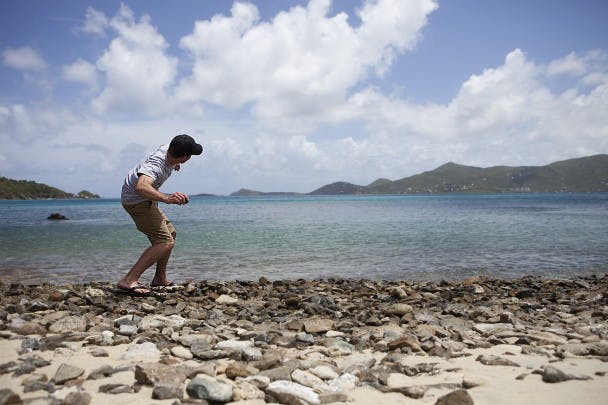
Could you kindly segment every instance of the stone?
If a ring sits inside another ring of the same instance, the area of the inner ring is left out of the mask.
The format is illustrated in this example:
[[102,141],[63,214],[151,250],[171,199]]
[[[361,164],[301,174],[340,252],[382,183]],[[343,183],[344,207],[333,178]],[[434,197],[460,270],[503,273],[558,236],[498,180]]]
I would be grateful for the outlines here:
[[509,323],[477,323],[473,325],[473,329],[478,332],[487,337],[488,336],[494,335],[500,332],[513,330],[513,325]]
[[419,352],[423,351],[416,337],[410,336],[404,336],[391,341],[388,345],[389,350],[395,350],[403,347],[407,347],[411,348],[414,352]]
[[184,395],[182,386],[180,385],[177,386],[160,384],[154,386],[152,394],[152,398],[155,399],[162,400],[175,398],[179,399],[183,399]]
[[130,336],[137,334],[139,328],[135,325],[122,324],[119,328],[118,333],[119,335]]
[[474,405],[474,402],[472,398],[469,393],[465,390],[460,389],[449,393],[439,398],[435,403],[435,405]]
[[159,363],[150,362],[136,365],[134,374],[136,382],[139,384],[152,386],[157,384],[173,386],[182,384],[187,377],[184,372],[178,370],[170,366]]
[[186,319],[178,315],[173,314],[169,316],[159,315],[148,315],[143,318],[140,323],[139,326],[142,330],[146,330],[154,328],[157,329],[161,329],[166,327],[170,327],[176,330],[182,329],[187,323]]
[[21,404],[22,402],[20,396],[8,388],[3,388],[5,389],[0,389],[0,404],[4,405]]
[[217,304],[232,305],[236,304],[240,301],[239,300],[228,295],[222,294],[224,295],[220,295],[215,301]]
[[537,345],[562,345],[567,343],[568,340],[553,333],[544,331],[535,331],[527,333],[526,337],[533,340],[537,341]]
[[501,357],[493,355],[480,355],[475,359],[485,365],[489,365],[496,366],[496,365],[503,366],[507,366],[520,367],[520,365],[508,359]]
[[63,384],[66,382],[77,378],[84,374],[85,370],[78,367],[72,366],[65,363],[62,363],[57,370],[53,379],[54,384]]
[[91,403],[93,397],[89,393],[85,392],[69,392],[66,396],[61,405],[87,405]]
[[543,371],[542,376],[542,380],[547,383],[557,383],[566,381],[571,380],[589,380],[592,378],[588,376],[578,376],[566,373],[552,366],[546,366]]
[[90,372],[87,378],[89,380],[94,380],[99,379],[106,378],[114,374],[114,368],[108,365],[104,365]]
[[385,312],[392,315],[401,316],[408,314],[413,312],[413,308],[411,305],[407,304],[400,303],[396,303],[391,305],[387,308]]
[[300,384],[283,380],[279,380],[270,383],[266,389],[266,391],[278,399],[281,403],[290,405],[293,404],[301,404],[303,400],[304,404],[319,405],[321,404],[319,396],[312,388],[304,386]]
[[241,401],[245,401],[265,398],[265,393],[261,390],[255,385],[249,382],[245,381],[238,381],[233,389],[233,393],[232,400],[236,402]]
[[105,384],[100,386],[99,385],[98,392],[112,394],[132,393],[133,391],[132,387],[128,385],[124,384]]
[[122,360],[142,360],[149,361],[153,359],[159,360],[161,352],[157,348],[155,344],[150,342],[145,342],[130,347],[122,356]]
[[311,318],[303,320],[304,328],[307,333],[324,333],[333,329],[334,325],[334,321],[330,319],[322,318]]
[[227,340],[216,343],[215,349],[225,350],[229,350],[240,351],[246,348],[253,347],[254,343],[248,340],[243,341],[241,340]]
[[23,335],[44,335],[47,333],[47,329],[43,326],[36,322],[27,322],[22,324],[18,327],[13,329],[16,334]]
[[318,377],[323,380],[331,380],[339,377],[339,374],[332,368],[328,366],[324,365],[319,365],[309,370],[310,372]]
[[176,346],[172,348],[171,349],[171,353],[176,357],[188,360],[193,358],[194,357],[190,350],[182,346]]
[[326,383],[321,379],[315,375],[307,371],[299,370],[301,369],[296,369],[291,373],[291,377],[292,381],[311,388],[317,388],[326,386]]
[[186,389],[189,396],[193,398],[221,402],[228,402],[232,400],[233,389],[231,385],[220,382],[215,378],[200,374],[189,382]]
[[58,320],[49,326],[48,330],[52,333],[57,333],[57,334],[73,332],[82,332],[86,331],[86,322],[84,317],[80,316],[67,316]]

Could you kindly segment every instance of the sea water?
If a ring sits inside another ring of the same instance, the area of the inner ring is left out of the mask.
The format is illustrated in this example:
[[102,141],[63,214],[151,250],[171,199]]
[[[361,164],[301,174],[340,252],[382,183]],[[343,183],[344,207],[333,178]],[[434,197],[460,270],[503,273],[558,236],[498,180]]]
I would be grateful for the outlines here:
[[[270,279],[327,278],[413,279],[418,280],[460,279],[474,275],[508,278],[526,276],[566,277],[608,273],[608,193],[585,194],[450,195],[386,196],[200,197],[183,206],[160,205],[177,229],[177,239],[169,265],[169,277],[176,282],[190,280],[252,280],[264,276]],[[146,237],[139,233],[117,199],[93,200],[0,201],[0,281],[31,283],[75,283],[93,281],[115,281],[125,273],[148,245]],[[55,211],[68,217],[68,221],[51,221],[46,218]],[[150,268],[142,281],[149,281],[154,273]]]

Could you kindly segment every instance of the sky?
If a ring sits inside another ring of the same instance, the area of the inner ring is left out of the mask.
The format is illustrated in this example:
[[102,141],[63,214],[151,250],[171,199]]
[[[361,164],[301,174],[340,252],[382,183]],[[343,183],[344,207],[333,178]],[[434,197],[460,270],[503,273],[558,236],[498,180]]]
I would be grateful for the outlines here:
[[85,189],[109,198],[118,197],[126,172],[149,153],[179,134],[188,133],[204,146],[204,153],[191,159],[165,183],[161,191],[226,195],[243,187],[263,191],[309,192],[336,180],[366,185],[381,177],[395,180],[433,169],[448,162],[481,167],[542,165],[561,160],[608,152],[608,2],[601,0],[332,0],[289,1],[105,0],[11,0],[0,2],[0,176],[45,183],[73,193]]

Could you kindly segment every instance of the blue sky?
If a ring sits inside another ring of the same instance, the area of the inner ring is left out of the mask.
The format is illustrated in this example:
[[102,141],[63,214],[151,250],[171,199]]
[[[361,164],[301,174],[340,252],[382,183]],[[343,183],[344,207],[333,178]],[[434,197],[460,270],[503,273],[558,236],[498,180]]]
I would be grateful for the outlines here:
[[44,182],[74,193],[84,188],[110,198],[118,196],[124,174],[148,152],[180,133],[189,133],[206,146],[202,158],[194,158],[163,187],[166,192],[227,194],[242,187],[266,191],[310,191],[338,179],[364,185],[381,177],[397,179],[431,169],[449,161],[476,166],[509,165],[540,165],[563,159],[608,152],[608,3],[603,1],[395,0],[359,1],[265,1],[232,3],[227,1],[0,1],[0,176]]

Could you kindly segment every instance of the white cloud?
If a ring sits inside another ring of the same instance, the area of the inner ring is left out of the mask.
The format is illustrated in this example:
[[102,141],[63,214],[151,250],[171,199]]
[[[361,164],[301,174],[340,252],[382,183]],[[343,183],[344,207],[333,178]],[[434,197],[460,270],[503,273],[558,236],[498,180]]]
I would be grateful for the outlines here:
[[24,46],[19,48],[8,48],[3,51],[2,54],[3,63],[13,69],[25,71],[38,71],[46,68],[47,64],[38,51],[28,46]]
[[95,65],[79,58],[77,61],[69,65],[62,66],[62,76],[64,80],[84,84],[95,90],[98,85],[98,77]]
[[95,9],[89,6],[86,11],[86,16],[84,24],[80,29],[84,32],[100,36],[105,36],[107,28],[109,24],[108,19],[104,13]]
[[170,88],[175,78],[177,71],[177,58],[168,56],[165,52],[169,45],[164,38],[151,23],[149,16],[143,16],[137,23],[130,8],[122,5],[117,15],[110,20],[109,24],[117,32],[118,36],[112,40],[109,47],[97,62],[97,68],[105,74],[105,87],[99,96],[93,100],[94,110],[100,114],[107,113],[130,114],[138,113],[151,114],[162,112],[168,105]]
[[191,76],[181,80],[175,96],[182,101],[203,101],[229,108],[236,108],[252,102],[253,113],[266,123],[289,132],[296,128],[308,131],[323,112],[343,102],[347,91],[367,77],[370,68],[383,73],[391,63],[394,55],[412,47],[419,38],[419,32],[426,22],[426,16],[438,6],[431,0],[407,1],[380,0],[367,2],[359,12],[362,23],[357,27],[350,24],[346,12],[330,16],[331,0],[313,0],[305,7],[297,6],[278,14],[269,22],[260,21],[256,6],[246,3],[235,3],[229,16],[217,16],[207,21],[197,21],[191,34],[182,38],[180,45],[194,56],[194,64]]
[[564,74],[570,74],[578,76],[584,74],[586,70],[586,66],[585,62],[574,53],[569,53],[566,57],[555,60],[549,63],[547,67],[547,72],[549,76]]
[[22,104],[12,104],[5,106],[0,106],[0,136],[4,137],[12,142],[16,142],[25,144],[37,141],[43,139],[55,138],[61,135],[62,131],[69,125],[74,122],[73,116],[70,112],[53,106],[32,108]]

